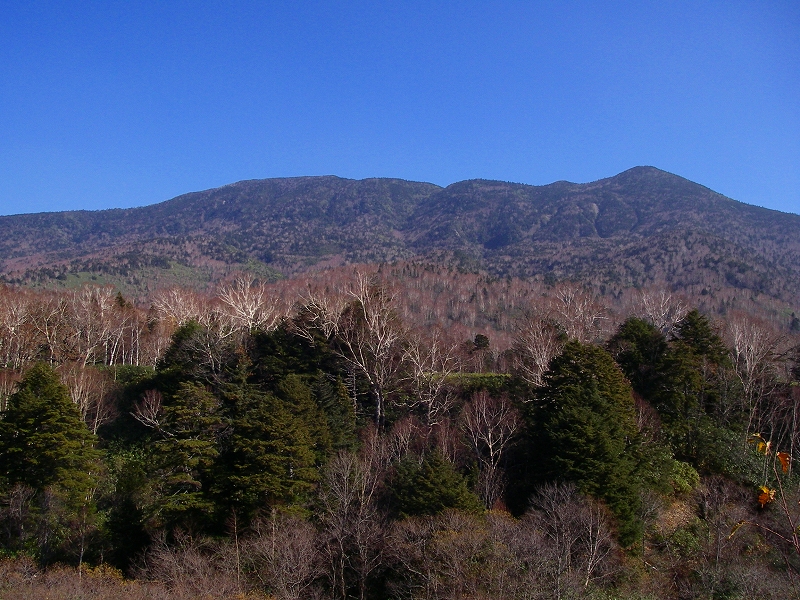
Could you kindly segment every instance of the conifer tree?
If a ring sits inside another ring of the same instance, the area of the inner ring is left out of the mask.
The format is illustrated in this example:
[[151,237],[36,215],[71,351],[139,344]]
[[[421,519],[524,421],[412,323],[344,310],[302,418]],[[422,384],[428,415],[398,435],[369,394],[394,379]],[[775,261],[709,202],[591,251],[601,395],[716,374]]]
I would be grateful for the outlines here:
[[635,317],[631,317],[622,324],[617,332],[608,343],[609,352],[613,355],[617,363],[631,383],[634,391],[649,401],[659,384],[659,371],[668,350],[667,340],[661,331],[650,323]]
[[[84,538],[94,511],[93,494],[100,468],[100,454],[94,447],[96,438],[87,428],[70,397],[69,392],[49,365],[40,362],[29,370],[20,383],[18,390],[11,396],[0,424],[0,479],[5,495],[14,487],[22,486],[30,490],[30,517],[37,522],[29,524],[36,529],[39,557],[45,562],[57,552],[68,550],[62,546],[70,539],[80,538],[80,549],[76,550],[82,560]],[[26,540],[8,540],[12,546]],[[17,531],[24,535],[25,528],[21,525]]]
[[637,469],[638,433],[631,387],[609,354],[601,348],[572,341],[565,346],[563,353],[552,362],[540,394],[542,405],[538,413],[540,449],[548,478],[573,481],[581,491],[606,501],[620,523],[620,539],[625,545],[637,539],[639,527],[636,515],[639,501],[639,487]]
[[156,522],[167,527],[202,524],[215,507],[209,494],[214,465],[219,454],[217,436],[224,426],[220,411],[220,401],[204,386],[196,383],[182,382],[176,393],[165,398],[159,432],[161,438],[155,445],[159,498],[155,505]]
[[225,393],[228,414],[226,419],[229,429],[222,443],[215,487],[221,509],[229,514],[232,509],[247,520],[266,508],[302,503],[318,476],[316,468],[312,437],[306,424],[292,413],[279,398],[244,382],[229,385]]
[[482,504],[476,495],[469,490],[466,480],[440,452],[435,451],[420,461],[415,457],[409,456],[397,465],[392,484],[392,494],[397,512],[403,517],[438,514],[447,509],[459,509],[472,512],[481,512]]

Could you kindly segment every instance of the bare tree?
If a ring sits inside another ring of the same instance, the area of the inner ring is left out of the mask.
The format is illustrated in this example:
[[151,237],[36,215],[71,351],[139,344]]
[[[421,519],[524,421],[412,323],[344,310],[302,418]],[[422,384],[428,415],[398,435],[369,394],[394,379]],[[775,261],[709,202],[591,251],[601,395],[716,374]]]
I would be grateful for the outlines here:
[[0,365],[8,368],[19,369],[35,358],[39,349],[35,333],[35,329],[32,324],[31,299],[28,293],[4,287],[0,289]]
[[423,428],[419,420],[414,415],[407,415],[396,422],[385,436],[384,441],[384,446],[388,462],[398,462],[408,455],[414,450],[415,443],[421,436],[419,431]]
[[411,518],[396,522],[392,529],[387,551],[394,575],[390,580],[394,596],[435,600],[471,598],[491,599],[530,598],[521,594],[527,591],[515,581],[524,569],[511,550],[518,533],[518,525],[512,518],[492,512],[484,518],[455,510],[450,510],[436,516]]
[[396,313],[394,299],[386,286],[376,284],[372,278],[364,274],[358,274],[354,286],[348,291],[353,301],[341,316],[337,338],[339,342],[340,354],[347,363],[367,379],[375,402],[375,422],[378,426],[382,425],[387,394],[395,383],[400,364],[404,331]]
[[62,382],[66,384],[70,391],[71,398],[78,408],[84,421],[89,429],[96,433],[100,426],[111,418],[113,411],[109,396],[112,388],[113,383],[109,375],[101,372],[92,367],[86,367],[76,363],[70,363],[63,366],[60,370]]
[[643,316],[665,335],[669,335],[676,324],[680,322],[689,312],[689,306],[675,295],[664,289],[654,290],[641,290],[640,295]]
[[153,307],[161,319],[165,320],[175,329],[193,320],[205,325],[209,325],[212,319],[212,314],[207,299],[194,291],[182,288],[175,287],[159,291],[153,301]]
[[741,384],[746,404],[745,408],[750,420],[748,424],[747,433],[761,429],[760,424],[752,420],[761,418],[763,411],[762,403],[776,385],[778,349],[783,337],[766,324],[743,313],[733,313],[726,321],[726,336],[735,373]]
[[242,552],[247,569],[258,581],[261,589],[271,594],[278,600],[296,600],[314,597],[318,591],[316,587],[317,580],[323,573],[320,559],[317,532],[309,522],[295,516],[275,514],[274,510],[270,518],[257,520],[251,527],[252,533],[243,541]]
[[163,431],[160,424],[161,410],[163,402],[163,396],[160,391],[153,389],[144,392],[141,398],[135,405],[134,410],[131,414],[135,419],[148,428],[152,428],[158,431]]
[[83,366],[96,362],[106,362],[106,350],[113,319],[114,289],[110,286],[101,287],[86,285],[69,293],[68,300],[70,307],[69,315],[72,321],[70,328],[73,338],[74,360],[79,361]]
[[438,425],[453,405],[454,397],[447,378],[457,369],[456,351],[457,345],[444,343],[440,329],[434,329],[430,335],[425,337],[419,335],[411,336],[403,354],[412,391],[411,406],[421,406],[427,426]]
[[17,385],[21,379],[21,374],[17,371],[6,369],[0,369],[0,416],[6,409],[8,400],[11,395],[16,391]]
[[544,373],[548,370],[550,362],[554,357],[561,353],[563,346],[562,333],[552,321],[536,316],[528,316],[520,325],[514,344],[515,358],[515,371],[530,385],[538,387],[542,385]]
[[325,338],[333,343],[333,349],[345,363],[355,378],[356,373],[366,379],[375,405],[374,422],[380,426],[383,420],[387,395],[398,382],[405,332],[398,317],[394,298],[386,286],[377,284],[373,275],[358,272],[350,285],[334,290],[310,291],[304,300],[299,314],[292,324],[293,331],[313,343],[316,339],[314,331],[320,332]]
[[69,337],[68,330],[70,321],[69,312],[69,306],[63,295],[51,294],[43,294],[38,297],[33,310],[34,317],[33,321],[47,348],[49,361],[52,364],[64,361],[67,355],[67,341]]
[[481,470],[480,487],[480,495],[486,507],[490,509],[501,496],[504,482],[501,469],[501,460],[521,425],[521,419],[518,412],[506,397],[492,397],[485,390],[475,394],[470,402],[465,407],[461,416],[462,428],[469,446],[473,451],[480,465]]
[[163,536],[154,542],[145,556],[138,573],[141,578],[162,582],[176,595],[197,598],[232,598],[241,592],[235,569],[228,557],[230,549],[204,538],[197,538],[184,531],[176,531],[173,536],[175,540],[169,544]]
[[527,560],[537,565],[538,574],[557,600],[579,594],[595,582],[599,582],[613,574],[617,566],[617,547],[613,537],[610,517],[607,509],[593,500],[580,495],[573,484],[551,483],[541,487],[534,497],[532,504],[533,510],[524,517],[518,552]]
[[606,307],[601,304],[583,287],[577,284],[565,283],[556,288],[556,300],[553,305],[558,320],[564,328],[568,337],[584,343],[590,343],[603,336],[605,324],[608,319]]
[[320,331],[326,340],[331,339],[337,332],[340,318],[348,304],[348,296],[340,290],[320,289],[313,289],[308,288],[300,301],[300,316],[292,322],[293,331],[311,342],[315,342],[314,330]]
[[218,293],[218,297],[221,302],[221,316],[228,321],[233,329],[249,332],[255,329],[270,330],[276,325],[280,317],[275,303],[268,293],[266,282],[261,281],[257,282],[251,274],[240,274],[229,284],[222,287]]
[[386,466],[385,450],[375,431],[368,435],[360,454],[342,452],[332,459],[325,472],[320,492],[320,517],[323,527],[323,551],[327,565],[326,572],[334,598],[347,599],[351,590],[355,590],[360,600],[365,600],[369,577],[382,563],[385,528],[385,519],[378,506],[377,499]]
[[701,589],[712,597],[728,576],[730,568],[736,561],[746,542],[743,535],[731,537],[730,533],[735,524],[747,516],[748,494],[741,488],[725,478],[718,476],[712,476],[703,479],[695,494],[701,517],[707,526],[707,530],[701,540],[700,554],[702,559],[697,562],[696,573]]

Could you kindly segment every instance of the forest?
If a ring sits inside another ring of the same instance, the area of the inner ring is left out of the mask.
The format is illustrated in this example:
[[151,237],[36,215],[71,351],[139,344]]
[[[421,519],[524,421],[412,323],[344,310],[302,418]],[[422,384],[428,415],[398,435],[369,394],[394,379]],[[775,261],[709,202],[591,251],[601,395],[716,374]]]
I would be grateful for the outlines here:
[[657,287],[608,292],[576,283],[493,278],[413,262],[389,267],[343,267],[271,283],[240,273],[205,291],[173,286],[132,302],[110,285],[54,290],[0,287],[0,596],[7,598],[533,599],[800,598],[800,482],[793,460],[800,437],[800,320],[782,305],[703,292],[691,298]]

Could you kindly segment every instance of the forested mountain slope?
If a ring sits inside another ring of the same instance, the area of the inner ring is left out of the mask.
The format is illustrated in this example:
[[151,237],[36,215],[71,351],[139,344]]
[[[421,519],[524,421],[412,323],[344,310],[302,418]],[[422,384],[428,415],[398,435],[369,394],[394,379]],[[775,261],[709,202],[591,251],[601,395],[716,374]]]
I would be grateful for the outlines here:
[[657,283],[699,292],[725,286],[746,289],[790,301],[800,295],[800,216],[744,205],[682,178],[651,167],[636,167],[613,177],[586,184],[562,182],[539,186],[480,180],[464,181],[445,187],[393,179],[348,180],[335,177],[311,177],[245,181],[211,190],[187,194],[155,205],[135,209],[49,213],[0,217],[0,272],[6,281],[23,283],[90,276],[139,289],[184,278],[210,282],[231,271],[245,269],[273,277],[331,265],[381,262],[417,257],[495,274],[556,279],[575,278],[616,287]]

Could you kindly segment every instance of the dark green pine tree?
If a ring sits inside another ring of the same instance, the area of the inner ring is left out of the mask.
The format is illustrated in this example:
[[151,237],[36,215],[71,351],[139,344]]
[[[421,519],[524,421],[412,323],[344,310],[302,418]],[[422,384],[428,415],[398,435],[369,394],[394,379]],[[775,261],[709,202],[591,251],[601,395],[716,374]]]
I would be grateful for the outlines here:
[[232,511],[247,521],[263,510],[277,506],[296,506],[302,504],[318,478],[312,437],[305,423],[294,415],[279,398],[250,384],[243,382],[229,385],[225,393],[228,431],[223,442],[216,480],[215,490],[222,519],[229,517]]
[[698,412],[710,415],[724,413],[724,387],[720,378],[723,370],[729,363],[728,351],[723,342],[713,329],[707,317],[693,310],[679,323],[675,338],[671,341],[666,370],[671,372],[672,385],[670,390],[676,413],[683,417],[691,417]]
[[[61,551],[69,551],[62,546],[70,540],[80,536],[81,551],[87,524],[91,521],[94,510],[93,494],[101,467],[100,453],[95,448],[96,438],[85,425],[65,386],[61,384],[55,371],[48,365],[41,363],[34,366],[25,374],[16,393],[11,396],[0,424],[0,478],[4,495],[14,486],[24,486],[33,491],[29,507],[40,531],[38,545],[39,556],[44,561]],[[25,540],[8,540],[12,545]]]
[[218,456],[217,437],[224,428],[219,401],[205,386],[196,383],[184,382],[179,384],[178,391],[164,399],[161,416],[159,438],[154,447],[158,497],[152,509],[153,525],[170,529],[179,526],[207,526],[209,515],[213,513],[214,504],[210,494],[210,488],[215,462]]
[[622,324],[617,332],[608,343],[608,349],[630,382],[635,392],[647,400],[651,399],[657,391],[660,384],[660,368],[666,356],[668,349],[667,339],[655,326],[639,318],[631,317]]
[[18,391],[9,398],[7,409],[0,424],[0,464],[7,484],[21,483],[39,491],[53,484],[70,488],[78,498],[94,485],[100,454],[94,448],[96,439],[83,422],[77,408],[71,400],[68,389],[59,380],[54,370],[41,362],[30,369],[21,382]]
[[608,352],[596,346],[571,341],[566,345],[562,354],[553,360],[540,395],[541,405],[537,413],[538,427],[534,429],[534,435],[539,435],[538,443],[547,478],[574,481],[581,491],[605,501],[618,519],[620,527],[620,541],[627,545],[637,540],[641,526],[637,517],[639,503],[638,450],[639,446],[635,409],[630,385]]
[[703,470],[725,471],[726,454],[730,444],[723,440],[740,432],[743,416],[728,383],[734,379],[725,375],[729,365],[728,351],[706,317],[693,309],[678,325],[674,336],[668,341],[650,324],[635,318],[626,321],[609,343],[609,348],[637,393],[658,411],[665,437],[677,457]]
[[346,387],[340,378],[334,379],[330,376],[320,371],[315,376],[312,388],[315,397],[319,406],[326,418],[333,451],[343,450],[354,451],[358,443],[357,434],[357,423],[354,403]]
[[743,415],[737,408],[727,384],[725,371],[729,366],[728,351],[706,317],[694,309],[679,323],[675,336],[669,343],[669,348],[659,368],[660,378],[659,384],[653,393],[651,401],[661,415],[665,428],[677,457],[692,463],[701,469],[718,470],[725,461],[724,456],[718,456],[720,449],[716,439],[726,431],[740,429]]
[[421,462],[415,457],[409,456],[397,464],[391,485],[391,494],[395,510],[402,517],[438,514],[447,509],[457,509],[473,512],[480,512],[483,506],[478,497],[470,490],[464,477],[456,470],[454,465],[439,452],[435,451],[424,458]]
[[303,376],[296,374],[289,374],[277,385],[277,394],[283,404],[295,418],[304,424],[308,431],[315,456],[315,462],[319,465],[324,463],[331,451],[332,445],[332,438],[326,417],[321,408],[313,396],[311,388],[306,384]]

